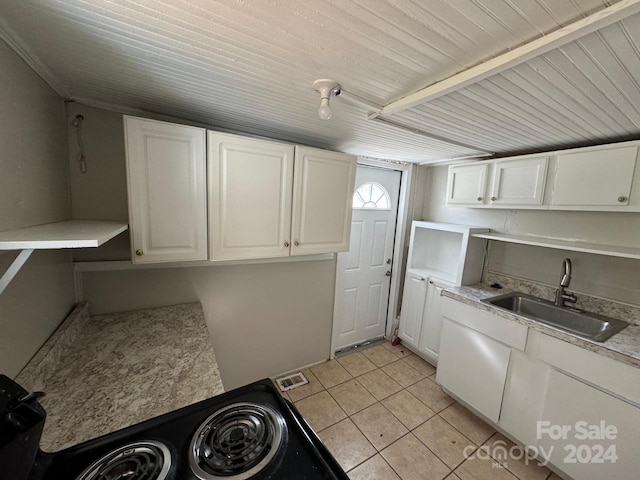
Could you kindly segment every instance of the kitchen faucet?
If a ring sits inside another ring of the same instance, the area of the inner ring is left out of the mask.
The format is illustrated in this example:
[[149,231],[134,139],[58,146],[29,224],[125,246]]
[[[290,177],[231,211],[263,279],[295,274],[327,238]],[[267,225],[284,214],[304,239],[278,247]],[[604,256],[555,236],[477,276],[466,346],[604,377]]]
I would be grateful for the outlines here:
[[572,303],[576,303],[577,299],[574,293],[567,293],[565,289],[569,287],[571,279],[572,270],[572,266],[570,258],[565,258],[563,261],[563,270],[564,272],[559,283],[559,287],[556,291],[554,304],[559,307],[564,307],[566,302]]

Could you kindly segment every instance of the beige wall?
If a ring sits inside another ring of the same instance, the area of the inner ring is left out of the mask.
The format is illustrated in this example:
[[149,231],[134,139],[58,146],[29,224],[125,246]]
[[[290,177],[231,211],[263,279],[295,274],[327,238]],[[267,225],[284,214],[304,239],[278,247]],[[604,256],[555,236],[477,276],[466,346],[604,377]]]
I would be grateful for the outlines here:
[[[84,297],[89,303],[92,314],[104,313],[196,301],[201,301],[213,342],[225,388],[232,388],[252,381],[324,360],[329,357],[331,336],[335,274],[335,260],[250,265],[144,269],[109,272],[86,272],[82,277]],[[88,170],[86,174],[79,173],[77,162],[77,144],[75,128],[69,129],[70,170],[73,218],[128,220],[122,114],[72,103],[68,111],[69,122],[78,114],[84,115],[83,134]],[[122,259],[130,259],[128,238],[122,235],[97,249],[75,251],[73,257],[78,261]]]
[[[68,171],[64,103],[4,42],[0,41],[0,170],[0,231],[69,219]],[[62,321],[73,305],[74,295],[69,253],[62,251],[36,251],[0,297],[0,372],[14,377]],[[0,253],[0,275],[4,272],[18,253],[13,251]]]
[[[447,167],[422,167],[421,175],[423,179],[422,185],[426,192],[421,219],[425,220],[484,226],[498,232],[524,235],[528,234],[579,240],[594,243],[634,247],[640,247],[640,213],[584,212],[537,211],[525,210],[497,210],[450,207],[445,206],[447,175]],[[569,257],[573,260],[573,275],[571,289],[578,292],[640,305],[640,261],[606,256],[576,253],[545,248],[516,245],[502,242],[491,242],[488,269],[556,286],[560,278],[562,258]]]

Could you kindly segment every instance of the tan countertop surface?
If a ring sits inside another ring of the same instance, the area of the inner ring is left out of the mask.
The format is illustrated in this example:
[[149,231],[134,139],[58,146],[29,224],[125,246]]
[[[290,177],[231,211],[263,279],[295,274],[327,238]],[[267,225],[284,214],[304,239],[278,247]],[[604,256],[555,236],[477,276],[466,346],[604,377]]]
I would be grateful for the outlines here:
[[512,290],[507,289],[497,290],[486,284],[478,284],[476,285],[451,288],[443,291],[442,295],[456,300],[535,329],[543,333],[635,367],[640,368],[640,325],[635,324],[637,320],[635,310],[630,309],[625,306],[611,302],[608,309],[601,307],[599,313],[630,322],[630,325],[604,342],[597,342],[582,338],[564,331],[538,322],[494,306],[483,303],[479,300],[507,293]]
[[87,304],[80,304],[16,378],[28,391],[41,390],[47,394],[40,402],[48,413],[41,444],[44,451],[56,451],[202,400],[223,392],[223,388],[211,340],[200,304],[195,303],[89,317]]

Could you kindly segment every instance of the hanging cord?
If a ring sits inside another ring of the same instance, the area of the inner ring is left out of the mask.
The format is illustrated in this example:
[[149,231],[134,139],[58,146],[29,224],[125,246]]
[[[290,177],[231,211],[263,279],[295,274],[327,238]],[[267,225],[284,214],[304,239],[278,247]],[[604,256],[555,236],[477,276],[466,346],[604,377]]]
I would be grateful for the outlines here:
[[77,136],[77,140],[79,151],[77,158],[80,166],[80,170],[83,174],[87,172],[87,166],[84,151],[84,146],[83,144],[81,126],[84,119],[83,115],[78,114],[73,121],[72,124],[76,129]]

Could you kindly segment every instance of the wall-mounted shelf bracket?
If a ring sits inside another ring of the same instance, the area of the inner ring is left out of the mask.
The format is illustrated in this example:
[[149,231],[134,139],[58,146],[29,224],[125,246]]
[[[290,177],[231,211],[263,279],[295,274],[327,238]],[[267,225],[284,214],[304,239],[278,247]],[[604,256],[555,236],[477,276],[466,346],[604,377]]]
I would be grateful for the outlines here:
[[20,251],[18,255],[2,276],[0,279],[0,296],[11,281],[30,256],[33,253],[34,249],[25,249]]
[[0,232],[0,250],[22,250],[0,279],[0,295],[4,291],[35,249],[52,249],[75,248],[98,247],[128,229],[128,224],[120,222],[85,220],[69,220],[8,231]]

